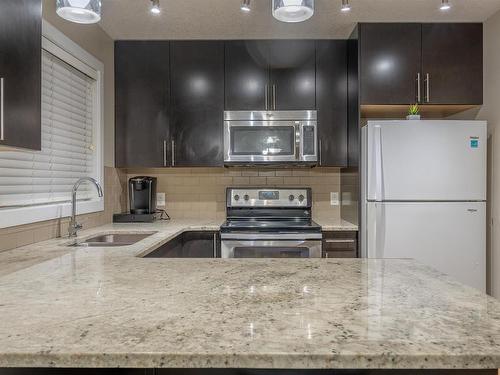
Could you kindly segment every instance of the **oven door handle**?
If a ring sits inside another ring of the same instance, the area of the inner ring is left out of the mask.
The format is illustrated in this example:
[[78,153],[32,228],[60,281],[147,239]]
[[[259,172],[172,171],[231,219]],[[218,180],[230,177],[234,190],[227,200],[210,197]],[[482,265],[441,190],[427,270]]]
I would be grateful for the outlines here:
[[248,240],[252,241],[267,240],[275,240],[279,241],[284,240],[297,240],[301,241],[316,240],[322,240],[322,233],[236,233],[221,233],[221,240]]

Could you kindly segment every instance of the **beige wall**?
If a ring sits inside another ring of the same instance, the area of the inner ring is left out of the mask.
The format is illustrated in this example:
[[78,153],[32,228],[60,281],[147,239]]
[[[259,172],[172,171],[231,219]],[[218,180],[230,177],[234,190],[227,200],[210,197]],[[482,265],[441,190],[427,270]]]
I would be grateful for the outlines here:
[[59,17],[56,13],[55,0],[43,0],[43,18],[104,64],[104,166],[114,167],[114,41],[103,31],[99,25],[81,25],[69,22]]
[[146,175],[158,178],[158,192],[166,192],[167,211],[172,218],[184,218],[225,219],[225,188],[232,186],[264,186],[311,187],[313,192],[313,216],[318,219],[328,220],[340,218],[340,206],[330,206],[330,192],[340,192],[340,170],[336,168],[290,169],[268,169],[204,168],[175,168],[173,169],[133,169],[127,170],[127,177]]

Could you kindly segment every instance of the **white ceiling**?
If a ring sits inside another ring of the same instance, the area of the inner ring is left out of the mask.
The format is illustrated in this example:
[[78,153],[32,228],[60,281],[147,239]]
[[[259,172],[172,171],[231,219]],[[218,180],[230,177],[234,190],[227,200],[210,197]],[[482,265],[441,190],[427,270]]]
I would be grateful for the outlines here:
[[252,0],[253,11],[249,14],[244,14],[238,9],[242,0],[161,0],[162,14],[156,17],[149,12],[150,0],[103,0],[103,19],[100,26],[114,39],[187,39],[302,38],[345,38],[350,34],[357,22],[375,22],[379,21],[396,22],[427,22],[484,21],[500,9],[500,0],[450,0],[453,6],[451,10],[444,12],[439,10],[440,0],[351,0],[352,11],[347,14],[340,13],[340,0],[316,0],[316,13],[310,20],[299,24],[285,24],[274,20],[271,14],[271,0]]

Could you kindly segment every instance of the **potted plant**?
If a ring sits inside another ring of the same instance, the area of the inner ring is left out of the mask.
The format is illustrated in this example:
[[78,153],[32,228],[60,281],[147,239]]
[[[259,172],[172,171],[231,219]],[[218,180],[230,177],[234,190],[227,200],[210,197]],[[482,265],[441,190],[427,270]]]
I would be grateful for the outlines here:
[[412,106],[411,104],[408,110],[408,114],[406,117],[407,120],[420,120],[421,116],[420,115],[419,108],[418,104],[413,104]]

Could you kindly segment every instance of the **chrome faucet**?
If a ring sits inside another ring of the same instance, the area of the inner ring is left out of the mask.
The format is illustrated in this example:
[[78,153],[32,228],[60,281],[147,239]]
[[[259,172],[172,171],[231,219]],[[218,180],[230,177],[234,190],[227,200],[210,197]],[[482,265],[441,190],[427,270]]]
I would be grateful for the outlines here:
[[94,179],[89,177],[85,177],[79,179],[74,185],[72,191],[72,214],[68,229],[69,237],[76,237],[79,229],[82,229],[82,225],[76,222],[76,204],[77,202],[76,197],[79,186],[84,182],[90,182],[95,185],[99,197],[103,197],[103,193],[101,185]]

